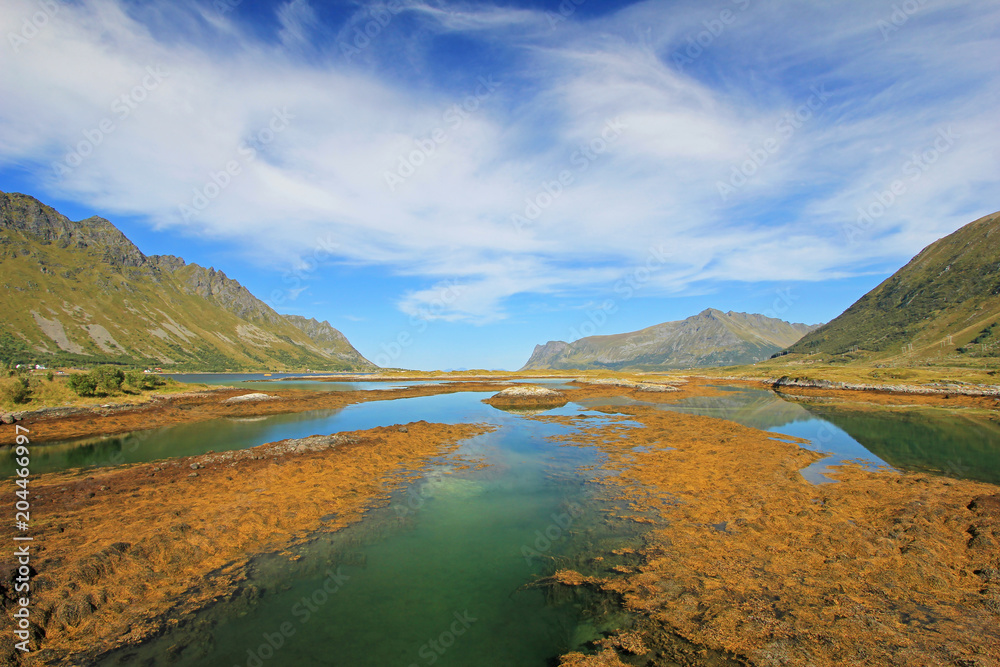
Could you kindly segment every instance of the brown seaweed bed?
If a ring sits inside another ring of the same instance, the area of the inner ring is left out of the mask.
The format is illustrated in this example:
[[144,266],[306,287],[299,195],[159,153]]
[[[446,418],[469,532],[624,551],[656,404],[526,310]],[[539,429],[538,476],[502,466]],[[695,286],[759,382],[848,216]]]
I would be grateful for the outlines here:
[[638,407],[614,408],[622,424],[590,428],[572,442],[600,446],[618,474],[605,480],[635,511],[655,511],[660,518],[641,554],[643,560],[633,573],[611,579],[591,578],[563,569],[552,578],[555,585],[596,587],[614,596],[643,619],[637,628],[646,651],[640,655],[603,645],[597,655],[564,655],[562,665],[729,664],[776,665],[1000,665],[1000,496],[995,485],[847,466],[834,473],[835,484],[811,485],[797,472],[820,456],[769,434],[722,420]]

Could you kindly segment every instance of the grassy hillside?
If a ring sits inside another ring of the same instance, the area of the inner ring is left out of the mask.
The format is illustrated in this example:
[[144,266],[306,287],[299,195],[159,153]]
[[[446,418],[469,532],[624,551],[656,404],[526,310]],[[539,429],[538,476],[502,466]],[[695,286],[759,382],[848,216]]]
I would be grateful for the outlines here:
[[905,266],[829,323],[806,336],[787,351],[792,355],[843,363],[878,363],[896,365],[937,364],[955,366],[996,365],[1000,352],[1000,212],[975,221],[926,248]]
[[344,338],[339,354],[333,354],[311,340],[307,334],[251,295],[244,287],[220,273],[170,257],[146,257],[107,221],[96,217],[75,224],[30,196],[0,193],[0,280],[5,288],[0,296],[5,318],[0,326],[0,360],[12,363],[40,363],[48,366],[111,363],[166,367],[172,370],[239,370],[278,369],[363,370],[373,368]]

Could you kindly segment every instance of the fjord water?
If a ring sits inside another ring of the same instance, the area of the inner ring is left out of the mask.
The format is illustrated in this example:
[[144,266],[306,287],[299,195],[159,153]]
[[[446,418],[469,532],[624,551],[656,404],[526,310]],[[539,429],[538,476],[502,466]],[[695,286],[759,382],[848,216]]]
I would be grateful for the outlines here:
[[[560,654],[578,647],[627,622],[616,612],[605,614],[587,602],[584,591],[561,601],[531,582],[554,571],[556,562],[587,573],[593,553],[609,554],[602,567],[626,563],[629,556],[615,557],[608,552],[619,547],[636,547],[643,524],[607,518],[606,511],[615,507],[591,481],[596,473],[579,469],[599,461],[594,448],[561,446],[545,438],[573,431],[571,427],[532,420],[499,411],[478,402],[485,394],[463,394],[398,400],[394,405],[369,403],[359,407],[391,423],[408,420],[412,406],[430,420],[492,422],[500,429],[462,442],[459,457],[489,463],[486,468],[457,470],[447,460],[434,463],[418,480],[393,493],[388,506],[370,510],[362,521],[336,533],[320,533],[293,553],[262,555],[255,560],[245,594],[211,607],[173,631],[141,647],[107,657],[101,664],[226,666],[299,665],[503,665],[544,666]],[[351,426],[364,426],[366,419],[358,416]]]
[[[854,460],[873,468],[883,466],[1000,483],[1000,427],[990,420],[939,409],[890,410],[860,412],[829,406],[787,401],[769,390],[719,386],[724,395],[688,398],[672,404],[657,404],[662,408],[729,419],[744,425],[809,440],[805,447],[828,455],[802,472],[812,482],[827,481],[823,473],[830,465]],[[219,419],[122,434],[66,440],[38,445],[31,454],[34,473],[133,463],[249,447],[277,440],[424,420],[451,423],[472,421],[496,412],[481,405],[482,393],[451,394],[357,404],[344,408],[256,417]],[[260,381],[265,376],[215,375],[216,381],[261,392],[276,386],[332,391],[379,389],[415,383],[290,381],[277,383]],[[0,477],[11,476],[15,467],[11,448],[0,449]],[[596,399],[580,403],[584,406],[638,403],[630,399]],[[534,381],[558,389],[564,381]],[[193,381],[205,381],[201,375],[189,378]]]
[[863,444],[829,421],[818,419],[800,404],[783,400],[772,391],[742,387],[716,387],[723,392],[723,396],[695,397],[681,401],[670,408],[690,413],[721,417],[751,427],[783,435],[798,437],[809,441],[802,447],[827,455],[801,471],[802,476],[814,484],[831,481],[825,474],[831,467],[851,460],[871,469],[890,467],[887,462],[866,448]]
[[[181,423],[159,428],[104,436],[78,438],[41,444],[32,451],[32,472],[39,474],[74,468],[98,467],[150,461],[174,457],[198,455],[211,451],[242,449],[280,440],[422,420],[456,424],[473,418],[464,406],[489,414],[479,402],[490,394],[448,394],[409,399],[355,404],[342,409],[328,409],[268,416],[223,418],[191,423]],[[211,375],[220,384],[235,385],[251,391],[273,391],[277,388],[322,391],[387,390],[395,387],[440,383],[432,382],[331,382],[311,381],[263,382],[263,375]],[[0,453],[0,477],[12,476],[15,466],[11,448],[1,448]],[[563,386],[561,381],[535,381],[551,387]],[[205,382],[202,375],[181,376],[195,382]]]

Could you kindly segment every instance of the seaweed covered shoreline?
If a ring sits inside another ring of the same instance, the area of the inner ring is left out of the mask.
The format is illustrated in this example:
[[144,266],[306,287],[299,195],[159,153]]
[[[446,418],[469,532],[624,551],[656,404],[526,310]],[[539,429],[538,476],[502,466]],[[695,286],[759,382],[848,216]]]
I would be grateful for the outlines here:
[[594,656],[567,656],[564,665],[748,664],[752,665],[937,664],[997,665],[1000,648],[1000,488],[986,483],[844,466],[833,473],[836,483],[811,485],[797,472],[820,456],[760,431],[715,418],[684,415],[642,407],[608,408],[623,424],[588,428],[583,442],[602,448],[618,475],[607,480],[636,511],[654,512],[659,518],[634,572],[604,581],[561,570],[555,578],[564,585],[598,587],[619,598],[627,609],[643,616],[638,631],[648,651],[639,656],[604,648]]
[[[31,653],[15,651],[10,612],[15,596],[11,586],[16,563],[8,554],[3,563],[3,620],[0,624],[0,660],[9,665],[83,664],[108,651],[143,642],[183,615],[239,592],[248,560],[256,554],[285,550],[317,530],[333,531],[360,520],[366,508],[386,501],[390,492],[405,480],[398,473],[419,469],[433,458],[454,450],[459,441],[490,430],[491,426],[418,423],[271,443],[248,449],[110,468],[43,475],[33,482],[36,515],[31,637]],[[13,530],[5,527],[0,536],[9,541]]]

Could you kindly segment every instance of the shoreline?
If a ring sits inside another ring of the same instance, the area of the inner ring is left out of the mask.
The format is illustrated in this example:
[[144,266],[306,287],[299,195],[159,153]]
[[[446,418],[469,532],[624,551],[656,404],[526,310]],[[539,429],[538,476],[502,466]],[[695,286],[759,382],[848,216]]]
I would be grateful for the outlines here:
[[[686,415],[640,406],[607,406],[607,413],[642,425],[589,428],[573,442],[599,447],[609,458],[605,468],[617,474],[603,482],[619,491],[631,510],[658,517],[637,566],[620,578],[585,577],[572,570],[559,570],[552,578],[556,586],[597,588],[643,618],[636,626],[642,652],[686,667],[704,664],[705,654],[736,661],[722,664],[786,664],[831,667],[843,664],[948,664],[995,665],[1000,647],[1000,487],[988,483],[885,470],[871,471],[849,463],[834,467],[832,484],[811,485],[798,471],[822,456],[764,432],[717,418]],[[614,636],[592,647],[597,655],[565,655],[563,665],[621,665]]]
[[[43,445],[49,442],[86,437],[118,434],[163,427],[179,423],[192,423],[225,417],[248,417],[298,413],[314,410],[337,409],[363,402],[425,396],[462,391],[497,391],[497,386],[468,383],[457,383],[450,385],[431,385],[380,391],[314,391],[277,388],[268,394],[274,399],[226,403],[230,399],[256,392],[251,389],[221,387],[163,397],[147,403],[68,408],[71,412],[64,414],[61,408],[47,408],[25,416],[15,423],[31,429],[32,444]],[[0,446],[11,445],[16,440],[15,424],[2,424],[0,428]]]
[[969,383],[936,383],[932,385],[885,384],[854,383],[828,380],[801,379],[784,376],[777,378],[768,377],[758,378],[743,376],[716,376],[718,380],[756,382],[776,388],[816,389],[897,394],[930,395],[957,395],[973,397],[995,397],[1000,400],[1000,385],[977,385]]
[[987,410],[1000,410],[1000,386],[973,386],[951,385],[936,387],[917,385],[877,385],[858,383],[848,383],[820,380],[786,380],[770,378],[725,377],[713,378],[699,376],[700,378],[732,383],[761,386],[788,400],[819,400],[849,403],[868,403],[892,407],[977,408]]
[[[365,390],[321,391],[281,388],[282,378],[268,381],[276,384],[268,393],[278,400],[225,404],[226,399],[255,392],[250,388],[208,387],[186,392],[153,396],[141,403],[109,403],[80,406],[50,407],[14,412],[11,420],[0,425],[0,446],[11,445],[15,439],[15,423],[32,428],[34,444],[75,438],[117,434],[221,417],[241,417],[296,413],[312,410],[342,408],[355,403],[468,391],[494,392],[531,379],[564,380],[571,388],[560,390],[570,402],[611,392],[645,401],[670,402],[694,395],[710,395],[712,385],[729,384],[762,387],[792,400],[827,399],[846,402],[863,402],[903,408],[919,406],[1000,410],[1000,387],[950,385],[944,388],[915,385],[875,385],[809,380],[788,380],[739,376],[680,375],[661,376],[622,374],[605,377],[588,377],[575,374],[563,376],[478,375],[383,377],[373,381],[438,381],[434,384],[374,391]],[[338,378],[320,381],[349,381]]]

